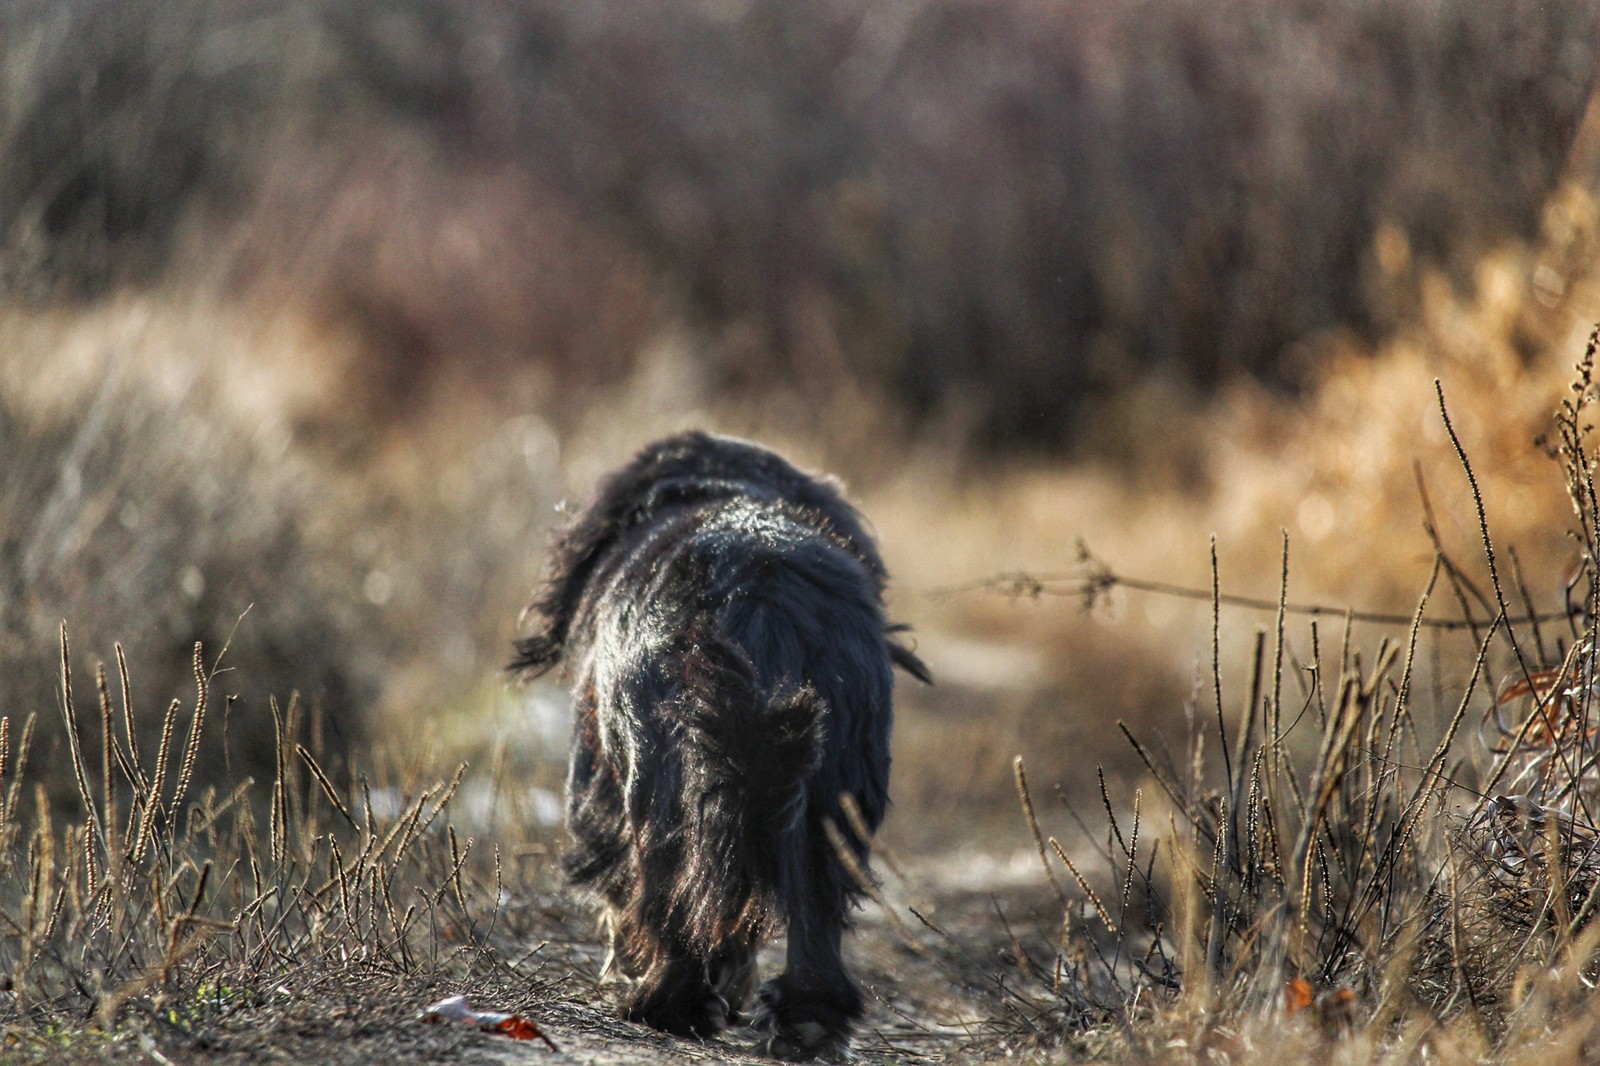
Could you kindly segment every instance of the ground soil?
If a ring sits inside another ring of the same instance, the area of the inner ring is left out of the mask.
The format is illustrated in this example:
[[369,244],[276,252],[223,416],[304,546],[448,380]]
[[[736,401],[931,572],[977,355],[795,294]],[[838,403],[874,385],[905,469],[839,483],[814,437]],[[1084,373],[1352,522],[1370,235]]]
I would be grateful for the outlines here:
[[[419,982],[414,978],[308,981],[279,997],[205,1012],[205,1022],[187,1029],[179,1011],[132,1026],[104,1046],[72,1048],[75,1059],[199,1064],[346,1063],[392,1066],[444,1063],[463,1066],[556,1062],[607,1065],[628,1063],[764,1063],[750,1032],[737,1029],[706,1043],[673,1038],[617,1019],[614,1008],[619,986],[598,981],[603,952],[600,938],[584,901],[559,894],[531,903],[543,937],[530,938],[517,973],[474,982],[478,1009],[516,1012],[534,1022],[558,1049],[452,1024],[423,1024],[417,1017],[426,1005],[461,989],[447,982]],[[1059,928],[1061,909],[1034,856],[1009,856],[1003,861],[971,850],[902,866],[905,877],[886,877],[886,905],[867,903],[847,946],[849,964],[867,994],[868,1014],[855,1042],[856,1061],[871,1064],[976,1061],[1048,1046],[1058,1037],[1042,987],[1019,993],[1028,982],[1020,961],[1052,966],[1052,930]],[[12,1047],[23,1061],[58,1061],[49,1044]],[[763,953],[762,974],[774,973],[782,966],[781,942]]]

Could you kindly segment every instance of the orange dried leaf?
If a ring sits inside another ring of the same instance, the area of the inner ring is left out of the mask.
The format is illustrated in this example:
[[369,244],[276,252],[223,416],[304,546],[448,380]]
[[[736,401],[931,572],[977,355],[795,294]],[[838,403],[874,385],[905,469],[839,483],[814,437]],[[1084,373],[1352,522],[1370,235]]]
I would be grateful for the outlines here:
[[517,1015],[512,1015],[507,1017],[496,1026],[495,1030],[504,1034],[513,1039],[524,1040],[539,1039],[554,1051],[559,1050],[551,1040],[532,1021]]
[[1292,1016],[1311,1005],[1313,1001],[1313,990],[1311,984],[1306,979],[1297,977],[1287,982],[1284,989],[1285,1005],[1288,1014]]
[[470,1025],[485,1031],[499,1033],[513,1039],[526,1040],[539,1039],[553,1051],[559,1051],[555,1044],[533,1022],[518,1015],[496,1012],[479,1011],[472,1008],[465,996],[457,995],[439,1001],[426,1009],[419,1017],[422,1022],[430,1024],[453,1023]]

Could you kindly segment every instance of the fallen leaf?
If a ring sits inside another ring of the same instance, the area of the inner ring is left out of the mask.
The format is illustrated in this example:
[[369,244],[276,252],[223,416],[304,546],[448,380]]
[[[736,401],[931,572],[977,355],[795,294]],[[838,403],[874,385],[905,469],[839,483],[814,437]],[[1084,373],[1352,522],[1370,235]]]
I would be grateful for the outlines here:
[[1313,1001],[1313,990],[1311,985],[1306,979],[1297,977],[1287,982],[1284,989],[1285,1005],[1288,1014],[1292,1016],[1311,1005]]
[[560,1049],[530,1020],[514,1014],[474,1010],[464,995],[456,995],[441,1000],[429,1007],[419,1016],[419,1020],[428,1024],[456,1023],[470,1025],[484,1031],[499,1033],[513,1039],[525,1040],[538,1039],[558,1054]]

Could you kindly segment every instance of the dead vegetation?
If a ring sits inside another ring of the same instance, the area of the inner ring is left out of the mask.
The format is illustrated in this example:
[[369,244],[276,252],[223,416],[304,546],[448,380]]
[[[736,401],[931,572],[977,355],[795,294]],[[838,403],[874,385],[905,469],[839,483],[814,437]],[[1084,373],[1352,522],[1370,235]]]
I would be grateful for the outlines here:
[[[1054,930],[996,883],[969,895],[913,872],[890,850],[865,938],[875,1019],[860,1048],[871,1061],[923,1061],[1016,1053],[1129,1061],[1274,1058],[1289,1048],[1339,1061],[1404,1060],[1425,1049],[1450,1061],[1506,1061],[1584,1044],[1600,1022],[1583,1004],[1600,965],[1600,829],[1595,818],[1594,641],[1600,583],[1589,551],[1600,539],[1593,479],[1596,329],[1548,441],[1572,505],[1576,564],[1555,610],[1538,601],[1493,535],[1467,444],[1456,436],[1442,388],[1437,407],[1476,505],[1480,560],[1456,558],[1441,543],[1411,619],[1372,618],[1396,631],[1369,650],[1358,646],[1354,619],[1314,614],[1296,638],[1298,606],[1289,599],[1290,538],[1283,537],[1280,590],[1271,625],[1256,629],[1243,679],[1223,667],[1227,597],[1214,576],[1210,664],[1176,743],[1123,728],[1148,785],[1127,797],[1101,776],[1099,816],[1037,804],[1021,758],[1014,769],[1027,825],[1058,903]],[[337,1045],[350,1055],[432,1061],[491,1038],[462,1029],[419,1026],[415,1014],[443,994],[462,994],[530,1019],[556,1041],[636,1041],[642,1034],[608,1021],[588,916],[550,880],[552,835],[502,751],[484,772],[438,768],[402,747],[400,762],[327,751],[300,700],[271,701],[271,773],[204,784],[195,775],[204,736],[222,727],[217,684],[230,650],[193,649],[191,699],[169,703],[151,740],[125,655],[78,685],[65,626],[59,631],[59,706],[72,799],[52,802],[34,768],[38,719],[0,718],[0,965],[9,981],[0,1003],[9,1051],[41,1062],[65,1048],[88,1061],[175,1052],[246,1063]],[[1136,583],[1091,564],[1070,591],[1092,598]],[[1013,579],[1014,591],[1039,592],[1048,583]],[[1069,831],[1045,836],[1066,815]]]
[[[694,423],[769,439],[807,465],[844,471],[880,529],[900,602],[941,682],[902,701],[882,900],[858,935],[875,1026],[861,1041],[867,1061],[1089,1056],[1122,1061],[1556,1061],[1594,1035],[1595,855],[1593,386],[1586,368],[1546,440],[1568,492],[1558,500],[1536,434],[1600,305],[1600,126],[1591,1],[1429,8],[1376,3],[913,4],[488,5],[408,0],[367,21],[321,0],[237,10],[209,2],[21,3],[0,12],[0,561],[0,1056],[9,1061],[432,1061],[492,1054],[491,1036],[412,1023],[447,992],[536,1019],[572,1058],[738,1057],[738,1046],[677,1046],[610,1019],[588,910],[550,880],[566,719],[547,692],[507,699],[496,675],[558,501],[648,437]],[[997,571],[1061,566],[1077,533],[1106,554],[1014,591],[1092,600],[1093,612],[1040,610],[1005,597],[924,595]],[[1032,815],[1017,817],[1009,759],[1024,750]]]
[[[1157,1061],[1223,1050],[1246,1061],[1279,1059],[1282,1038],[1301,1051],[1346,1061],[1408,1058],[1425,1047],[1451,1061],[1514,1061],[1525,1055],[1565,1054],[1593,1039],[1599,1019],[1584,1004],[1600,967],[1600,846],[1597,842],[1594,653],[1597,600],[1594,408],[1597,326],[1555,419],[1549,447],[1568,488],[1578,562],[1568,577],[1569,606],[1543,617],[1492,535],[1467,451],[1453,432],[1442,390],[1438,407],[1477,505],[1483,586],[1441,546],[1405,635],[1365,652],[1353,644],[1351,620],[1329,628],[1313,618],[1300,648],[1290,634],[1288,536],[1275,626],[1256,630],[1252,665],[1235,691],[1214,652],[1209,686],[1191,701],[1186,737],[1174,751],[1122,728],[1150,778],[1127,808],[1105,793],[1099,828],[1081,817],[1065,845],[1043,837],[1020,758],[1016,780],[1040,855],[1064,905],[1059,945],[1022,965],[1030,988],[1013,1012],[1037,1038],[1083,1049],[1114,1034],[1115,1056]],[[1429,628],[1468,643],[1468,666],[1429,693],[1416,682]],[[1212,585],[1213,625],[1220,630],[1224,596]]]
[[329,434],[353,404],[372,422],[390,422],[449,387],[508,390],[549,418],[565,419],[573,392],[604,393],[674,343],[707,396],[760,403],[775,390],[811,408],[864,397],[910,426],[966,436],[984,448],[1121,450],[1136,387],[1150,378],[1213,388],[1240,371],[1283,387],[1309,385],[1319,358],[1306,338],[1338,328],[1372,343],[1416,314],[1429,271],[1465,290],[1484,254],[1533,233],[1594,86],[1597,9],[1591,0],[1415,8],[1370,0],[1285,6],[1261,0],[1123,0],[1110,4],[938,1],[873,9],[843,0],[635,6],[406,0],[367,14],[324,0],[243,9],[213,0],[24,1],[0,11],[6,86],[0,123],[0,292],[35,306],[197,281],[263,313],[301,315],[356,349],[337,402],[317,412]]
[[467,767],[430,782],[427,769],[363,763],[346,788],[336,783],[300,700],[271,704],[273,769],[267,777],[200,786],[195,773],[202,735],[224,730],[215,681],[228,650],[211,658],[194,646],[192,700],[167,706],[156,744],[141,736],[128,663],[119,646],[113,669],[98,668],[92,693],[75,689],[67,629],[60,629],[60,702],[78,803],[68,815],[49,799],[34,765],[37,718],[0,718],[0,963],[6,985],[0,1004],[8,1055],[47,1061],[56,1053],[113,1059],[158,1047],[241,1057],[282,1036],[262,1036],[264,1017],[275,1031],[319,1017],[335,1035],[344,1016],[372,1041],[415,1042],[396,1010],[414,1014],[432,988],[477,991],[519,1004],[542,1002],[554,987],[521,916],[540,896],[522,874],[528,837],[478,842],[456,829],[447,813]]

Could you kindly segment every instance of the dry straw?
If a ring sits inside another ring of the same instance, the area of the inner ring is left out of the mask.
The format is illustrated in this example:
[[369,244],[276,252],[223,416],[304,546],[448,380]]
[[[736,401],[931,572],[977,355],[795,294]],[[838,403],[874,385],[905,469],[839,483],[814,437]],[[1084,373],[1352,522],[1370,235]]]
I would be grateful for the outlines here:
[[[1440,416],[1473,500],[1487,590],[1480,590],[1439,542],[1430,502],[1423,503],[1436,558],[1413,615],[1388,615],[1290,601],[1288,535],[1276,601],[1225,595],[1214,563],[1210,593],[1116,575],[1081,548],[1078,569],[1059,575],[1007,575],[979,584],[1018,595],[1072,595],[1091,603],[1113,589],[1209,598],[1212,609],[1212,725],[1190,734],[1188,774],[1124,726],[1120,727],[1165,803],[1164,863],[1137,862],[1143,803],[1136,797],[1130,822],[1102,790],[1105,830],[1084,835],[1107,869],[1086,876],[1084,853],[1044,836],[1019,758],[1016,779],[1025,819],[1066,911],[1054,972],[1039,971],[1035,1023],[1054,996],[1056,1038],[1094,1026],[1096,1017],[1121,1018],[1121,1041],[1144,1054],[1227,1045],[1232,1057],[1267,1059],[1295,1044],[1349,1040],[1355,1057],[1415,1054],[1424,1031],[1443,1057],[1513,1057],[1528,1048],[1576,1048],[1600,1033],[1588,993],[1600,972],[1600,823],[1600,747],[1595,712],[1600,526],[1592,432],[1598,326],[1558,413],[1553,448],[1572,502],[1583,563],[1559,609],[1536,610],[1514,555],[1498,549],[1468,449],[1455,429],[1443,386],[1436,386]],[[1224,606],[1273,611],[1273,627],[1259,630],[1236,722],[1226,714],[1220,649]],[[1415,679],[1422,633],[1467,640],[1448,709],[1418,706]],[[1327,684],[1316,618],[1344,617],[1336,684]],[[1391,625],[1405,634],[1363,657],[1350,631],[1355,620]],[[1309,662],[1291,661],[1287,619],[1311,615]],[[1063,992],[1059,973],[1084,955],[1096,963],[1087,976]],[[1465,751],[1462,726],[1482,706],[1481,746]],[[1053,863],[1067,868],[1086,907],[1065,898]],[[1318,734],[1314,745],[1289,739],[1314,708]],[[1431,614],[1441,578],[1458,614]],[[1497,687],[1488,681],[1494,663],[1510,672]]]
[[[284,710],[272,703],[278,747],[275,780],[261,786],[247,779],[192,795],[207,727],[210,677],[200,645],[192,657],[195,694],[182,747],[174,742],[183,702],[166,707],[159,746],[148,764],[137,745],[136,713],[126,657],[116,648],[121,714],[116,714],[104,667],[96,670],[95,730],[79,713],[70,640],[63,624],[59,642],[60,698],[76,792],[69,808],[57,806],[29,775],[34,716],[17,729],[10,717],[0,717],[0,970],[8,985],[0,1001],[0,1021],[14,1040],[80,1027],[88,1017],[107,1034],[139,1029],[153,1018],[179,1019],[190,1036],[246,1004],[264,1004],[337,977],[344,987],[406,979],[426,988],[448,974],[480,981],[508,974],[479,922],[499,910],[499,891],[486,894],[471,846],[442,818],[467,769],[423,789],[401,782],[416,797],[395,815],[375,811],[369,781],[358,779],[363,808],[354,813],[302,729],[298,698]],[[517,982],[527,995],[540,986],[524,974]],[[260,809],[268,813],[265,839],[257,829]]]

